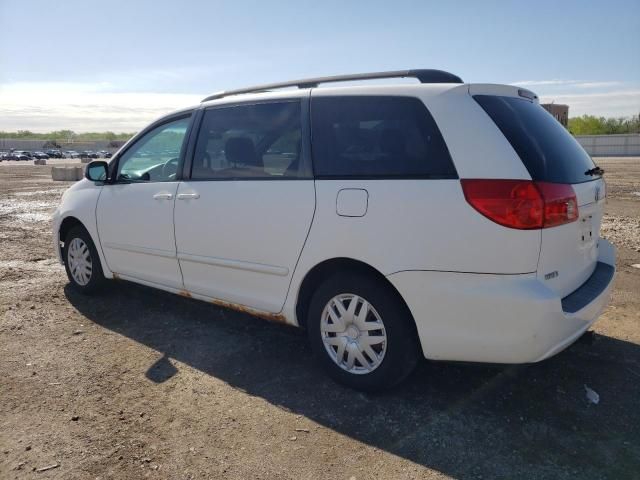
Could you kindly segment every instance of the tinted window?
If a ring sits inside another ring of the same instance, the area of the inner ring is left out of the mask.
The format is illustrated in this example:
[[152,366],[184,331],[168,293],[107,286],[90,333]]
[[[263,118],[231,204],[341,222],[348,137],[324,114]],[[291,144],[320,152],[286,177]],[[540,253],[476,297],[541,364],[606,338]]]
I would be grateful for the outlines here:
[[179,162],[180,152],[190,120],[190,116],[161,125],[147,133],[133,144],[121,157],[118,163],[118,180],[155,182],[175,180]]
[[585,172],[595,166],[590,157],[572,136],[556,119],[540,106],[527,100],[514,97],[476,95],[474,98],[492,119],[508,140],[523,162],[533,180],[557,183],[578,183],[595,179],[597,176],[586,175]]
[[456,173],[446,145],[432,117],[423,103],[418,98],[404,97],[356,96],[350,97],[341,96],[337,97],[312,97],[312,145],[315,174],[319,177],[384,177],[409,178],[413,177],[434,178],[456,178]]
[[299,178],[303,175],[301,121],[301,109],[299,101],[234,106],[210,109],[205,112],[197,142],[192,171],[192,179],[232,179],[236,178],[273,179]]

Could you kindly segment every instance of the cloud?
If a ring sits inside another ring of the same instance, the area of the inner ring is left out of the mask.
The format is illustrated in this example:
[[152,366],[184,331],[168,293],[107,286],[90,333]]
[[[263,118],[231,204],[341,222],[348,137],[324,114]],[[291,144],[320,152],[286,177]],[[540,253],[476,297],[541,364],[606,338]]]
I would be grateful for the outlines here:
[[572,85],[575,87],[587,89],[588,88],[594,88],[613,87],[622,85],[624,83],[617,81],[612,81],[590,82],[578,82]]
[[127,92],[118,92],[110,91],[112,85],[106,82],[87,83],[65,82],[23,82],[0,85],[0,130],[10,130],[27,129],[33,131],[46,131],[62,129],[71,129],[79,132],[88,131],[137,131],[154,119],[176,109],[199,103],[205,95],[175,93]]
[[616,117],[637,115],[640,111],[640,84],[613,80],[603,81],[597,81],[562,79],[549,79],[547,80],[529,80],[513,82],[514,85],[534,88],[541,99],[541,103],[560,103],[569,105],[569,117],[579,116],[585,114],[609,117]]
[[627,90],[616,90],[604,92],[590,93],[580,93],[570,92],[554,94],[541,95],[541,103],[551,103],[551,102],[569,105],[569,115],[573,117],[585,114],[600,116],[627,116],[638,115],[640,112],[640,89],[631,89]]
[[[40,132],[63,129],[71,129],[79,132],[90,131],[103,131],[130,132],[139,130],[156,118],[179,108],[198,104],[206,94],[167,93],[136,91],[116,91],[111,81],[94,82],[20,82],[0,84],[0,130],[14,131],[22,129]],[[524,86],[540,86],[538,93],[544,102],[566,103],[570,106],[570,116],[589,114],[603,116],[626,116],[637,115],[640,111],[640,86],[629,86],[625,88],[611,88],[625,84],[616,81],[594,82],[571,80],[552,79],[548,80],[530,80],[515,83]]]
[[558,85],[562,85],[573,84],[579,81],[573,80],[549,79],[551,80],[527,80],[512,82],[511,84],[515,85],[524,86],[537,86]]
[[622,85],[622,82],[618,81],[595,81],[573,80],[552,79],[548,80],[528,80],[512,82],[513,85],[524,86],[560,87],[569,86],[573,88],[597,88],[610,87]]

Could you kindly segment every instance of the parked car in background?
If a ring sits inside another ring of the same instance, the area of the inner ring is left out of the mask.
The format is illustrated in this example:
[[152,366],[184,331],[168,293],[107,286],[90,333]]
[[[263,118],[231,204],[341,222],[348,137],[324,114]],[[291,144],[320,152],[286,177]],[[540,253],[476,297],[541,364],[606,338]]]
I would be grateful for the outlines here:
[[22,160],[27,161],[32,160],[31,156],[25,155],[24,153],[15,151],[5,155],[5,160],[12,160],[17,161]]
[[80,152],[80,158],[91,158],[95,159],[99,158],[99,154],[90,150],[87,150],[85,151]]
[[16,151],[12,152],[17,155],[21,155],[27,157],[27,159],[32,159],[32,153],[29,151],[14,150]]
[[[305,328],[315,357],[335,380],[354,388],[370,390],[394,386],[412,372],[420,357],[437,360],[515,364],[537,362],[553,356],[577,340],[595,322],[608,301],[615,272],[615,248],[599,235],[606,194],[602,171],[564,127],[539,105],[538,97],[528,90],[508,85],[464,84],[458,76],[435,70],[416,70],[302,80],[221,93],[205,98],[201,104],[158,119],[128,142],[110,162],[94,161],[87,166],[85,179],[68,189],[53,217],[53,243],[73,289],[89,295],[110,277],[132,281]],[[368,85],[316,88],[320,83],[413,76],[420,84]]]
[[110,152],[105,152],[104,157],[105,158],[112,158],[113,154]]
[[70,150],[64,152],[64,158],[71,158],[73,159],[80,158],[80,154],[76,151]]
[[46,153],[51,158],[66,158],[61,150],[49,149],[51,150],[47,150]]
[[45,153],[40,151],[33,152],[32,157],[32,158],[37,159],[48,159],[50,158],[48,154]]

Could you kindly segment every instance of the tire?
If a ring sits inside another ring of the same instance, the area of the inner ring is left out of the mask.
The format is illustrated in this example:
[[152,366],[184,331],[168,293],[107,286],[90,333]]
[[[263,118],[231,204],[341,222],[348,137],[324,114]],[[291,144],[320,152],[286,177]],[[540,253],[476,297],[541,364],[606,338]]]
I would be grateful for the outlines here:
[[[324,281],[315,292],[310,303],[307,320],[307,331],[314,355],[325,370],[335,381],[351,388],[364,391],[374,391],[388,389],[400,383],[414,370],[420,355],[417,335],[412,316],[398,294],[382,281],[364,273],[338,273]],[[369,305],[368,312],[363,315],[364,301]],[[335,321],[341,312],[345,322]],[[344,310],[340,312],[338,301]],[[351,305],[353,312],[348,309]]]
[[87,295],[98,292],[105,282],[105,278],[102,270],[99,256],[95,246],[89,234],[85,228],[81,226],[76,226],[69,231],[65,239],[64,252],[63,250],[65,268],[71,287],[78,292]]

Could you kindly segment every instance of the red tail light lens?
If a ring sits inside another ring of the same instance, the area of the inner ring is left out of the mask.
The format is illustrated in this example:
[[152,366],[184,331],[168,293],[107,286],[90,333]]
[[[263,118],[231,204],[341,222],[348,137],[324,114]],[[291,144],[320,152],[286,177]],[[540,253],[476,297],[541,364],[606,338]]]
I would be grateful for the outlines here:
[[578,207],[576,195],[571,185],[542,182],[534,183],[541,193],[545,203],[544,212],[544,228],[551,227],[572,222],[578,219]]
[[466,199],[476,210],[494,222],[507,227],[519,229],[532,229],[543,228],[543,217],[544,203],[539,191],[531,181],[511,180],[489,180],[475,179],[471,180],[463,179],[461,182]]
[[571,185],[556,184],[526,180],[480,179],[463,179],[461,182],[466,201],[483,215],[495,222],[506,227],[518,229],[537,229],[555,226],[574,221],[578,218],[578,208],[575,194]]

